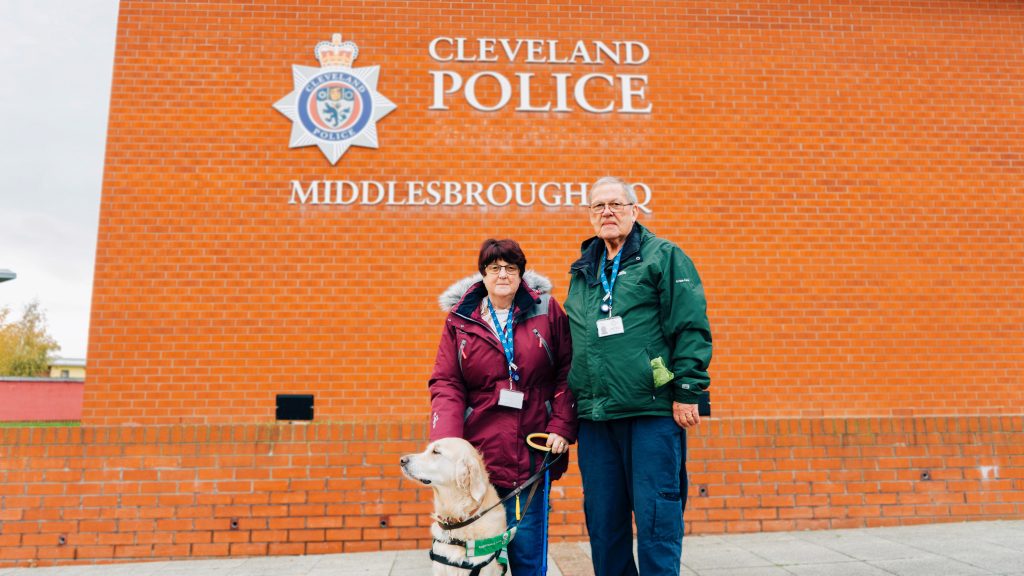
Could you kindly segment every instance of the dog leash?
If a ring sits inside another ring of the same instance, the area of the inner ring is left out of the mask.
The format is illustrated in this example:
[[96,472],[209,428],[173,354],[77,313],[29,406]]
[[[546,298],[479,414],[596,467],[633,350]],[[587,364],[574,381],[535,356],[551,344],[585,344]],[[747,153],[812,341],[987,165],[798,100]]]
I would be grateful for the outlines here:
[[[542,509],[543,513],[542,528],[542,539],[543,543],[542,556],[541,574],[547,574],[548,540],[548,512],[550,488],[549,470],[544,470],[544,484],[545,488],[543,496]],[[539,440],[547,440],[549,436],[547,433],[534,433],[527,436],[526,441],[529,446],[539,451],[550,453],[551,448],[547,444],[542,445],[538,443],[532,442],[535,438]],[[528,512],[530,502],[528,498],[526,509]]]

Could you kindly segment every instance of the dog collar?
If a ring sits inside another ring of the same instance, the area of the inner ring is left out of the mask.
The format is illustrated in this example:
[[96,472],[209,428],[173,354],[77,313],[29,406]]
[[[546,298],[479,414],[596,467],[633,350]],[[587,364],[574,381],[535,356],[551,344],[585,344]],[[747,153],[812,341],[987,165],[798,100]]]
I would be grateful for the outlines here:
[[479,506],[467,516],[461,519],[449,517],[432,516],[432,518],[442,529],[451,530],[466,526],[478,519],[491,510],[489,509],[479,514],[480,507]]

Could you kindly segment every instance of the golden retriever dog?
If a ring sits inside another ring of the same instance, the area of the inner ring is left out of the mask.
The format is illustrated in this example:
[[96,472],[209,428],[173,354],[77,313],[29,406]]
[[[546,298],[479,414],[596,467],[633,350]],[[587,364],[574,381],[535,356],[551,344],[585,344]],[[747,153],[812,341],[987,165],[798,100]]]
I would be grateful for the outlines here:
[[[505,510],[491,484],[482,458],[470,443],[460,438],[446,438],[430,443],[422,453],[404,455],[400,461],[403,474],[408,478],[431,488],[434,495],[434,507],[431,534],[434,540],[432,551],[457,565],[463,562],[478,564],[487,558],[479,556],[467,559],[465,544],[449,544],[453,540],[462,542],[499,536],[506,530]],[[466,568],[446,565],[434,560],[432,576],[463,576],[469,572]],[[495,559],[480,571],[480,576],[497,576],[503,573],[502,567]],[[447,530],[438,524],[455,524],[487,510],[482,516],[466,526]]]

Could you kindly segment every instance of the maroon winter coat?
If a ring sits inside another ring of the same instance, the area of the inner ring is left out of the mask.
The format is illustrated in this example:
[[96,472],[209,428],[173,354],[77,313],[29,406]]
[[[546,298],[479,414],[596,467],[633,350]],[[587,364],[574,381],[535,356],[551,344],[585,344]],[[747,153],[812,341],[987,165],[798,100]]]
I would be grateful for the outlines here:
[[[522,409],[499,406],[499,390],[510,386],[507,362],[499,339],[480,314],[480,307],[487,292],[479,276],[465,279],[449,288],[439,301],[449,313],[444,326],[429,387],[431,395],[431,441],[448,437],[463,437],[482,453],[493,485],[507,489],[517,487],[538,469],[544,454],[529,448],[525,443],[526,435],[537,432],[555,433],[574,444],[578,430],[575,403],[566,381],[572,356],[568,319],[560,305],[547,292],[552,288],[548,279],[527,271],[514,298],[514,360],[519,368],[520,379],[514,388],[525,393]],[[557,479],[566,469],[568,458],[564,456],[551,470],[551,479]]]

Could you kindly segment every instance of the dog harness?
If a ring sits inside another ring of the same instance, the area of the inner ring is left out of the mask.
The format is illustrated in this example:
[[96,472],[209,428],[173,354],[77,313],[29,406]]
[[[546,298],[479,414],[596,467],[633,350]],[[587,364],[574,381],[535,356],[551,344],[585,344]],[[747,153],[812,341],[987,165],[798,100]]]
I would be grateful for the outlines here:
[[508,563],[507,552],[508,545],[514,537],[517,527],[513,526],[495,537],[470,540],[468,541],[449,537],[445,539],[433,538],[434,542],[452,545],[465,548],[467,557],[487,557],[480,563],[474,563],[467,559],[456,563],[434,552],[432,547],[430,551],[430,557],[433,561],[450,566],[470,570],[470,576],[477,576],[483,568],[496,560],[502,565],[502,575],[506,573]]
[[507,557],[503,548],[487,558],[481,563],[475,564],[467,560],[463,560],[459,562],[454,562],[443,556],[435,553],[432,549],[429,554],[432,561],[449,566],[469,570],[469,576],[479,576],[483,568],[492,562],[497,560],[502,567],[502,576],[507,572]]

